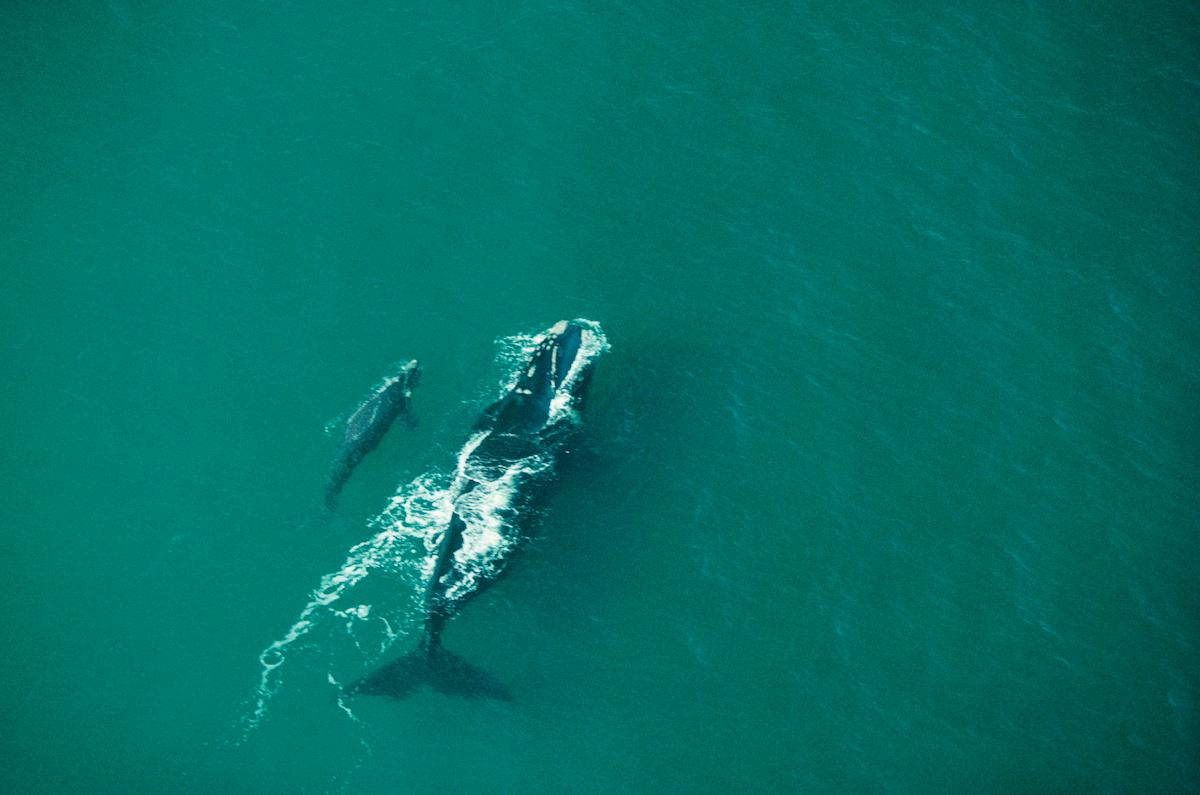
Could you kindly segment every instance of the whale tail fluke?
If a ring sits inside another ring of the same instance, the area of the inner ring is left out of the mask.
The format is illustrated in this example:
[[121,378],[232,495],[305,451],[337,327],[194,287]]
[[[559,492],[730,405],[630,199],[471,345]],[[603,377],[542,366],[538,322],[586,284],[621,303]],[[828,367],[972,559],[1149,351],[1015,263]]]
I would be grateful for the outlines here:
[[422,644],[418,649],[391,662],[347,686],[344,692],[348,695],[376,695],[402,699],[426,686],[445,695],[475,699],[513,700],[512,694],[504,684],[484,670],[468,663],[460,657],[448,651],[437,641]]

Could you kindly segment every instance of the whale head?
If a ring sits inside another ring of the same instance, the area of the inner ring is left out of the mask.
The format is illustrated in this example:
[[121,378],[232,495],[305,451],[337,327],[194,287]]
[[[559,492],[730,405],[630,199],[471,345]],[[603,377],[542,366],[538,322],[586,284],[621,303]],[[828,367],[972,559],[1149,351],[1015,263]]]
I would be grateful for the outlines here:
[[400,369],[398,375],[402,378],[406,379],[406,387],[410,390],[419,385],[421,375],[421,371],[418,360],[412,359],[405,363]]
[[595,337],[600,333],[585,321],[561,320],[539,335],[535,347],[506,399],[496,422],[496,430],[507,433],[524,434],[535,433],[553,421],[554,406],[576,399],[586,385],[586,375],[583,371],[591,364],[583,359],[591,358],[585,349],[588,335]]

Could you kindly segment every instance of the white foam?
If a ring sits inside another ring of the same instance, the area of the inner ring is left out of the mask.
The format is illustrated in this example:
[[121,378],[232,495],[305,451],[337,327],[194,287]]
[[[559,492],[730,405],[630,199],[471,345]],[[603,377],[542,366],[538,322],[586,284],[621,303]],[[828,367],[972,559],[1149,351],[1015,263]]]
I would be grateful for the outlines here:
[[404,553],[416,544],[424,548],[433,532],[449,520],[452,494],[445,477],[434,473],[420,477],[400,490],[373,524],[381,528],[371,538],[352,547],[340,569],[323,576],[296,620],[283,636],[268,646],[259,656],[261,671],[252,711],[243,721],[244,735],[260,724],[266,713],[268,703],[277,693],[282,683],[282,675],[279,671],[297,642],[318,626],[323,617],[340,618],[354,644],[362,650],[354,628],[379,617],[384,628],[384,639],[379,645],[381,650],[402,634],[384,615],[366,604],[356,604],[345,610],[334,607],[350,590],[364,581],[374,572],[403,573],[406,563],[409,568],[420,564]]

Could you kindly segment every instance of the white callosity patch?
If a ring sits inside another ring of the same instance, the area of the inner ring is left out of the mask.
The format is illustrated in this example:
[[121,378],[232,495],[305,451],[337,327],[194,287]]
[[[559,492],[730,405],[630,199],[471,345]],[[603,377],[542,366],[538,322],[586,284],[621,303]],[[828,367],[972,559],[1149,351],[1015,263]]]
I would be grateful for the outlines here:
[[[513,519],[524,480],[544,473],[553,465],[553,451],[541,451],[488,471],[487,477],[471,466],[471,455],[490,434],[485,430],[471,435],[458,454],[454,474],[428,473],[401,487],[371,524],[376,534],[351,548],[341,568],[324,576],[288,632],[260,653],[261,673],[254,706],[244,722],[244,736],[264,719],[268,703],[281,687],[281,667],[289,654],[306,647],[296,643],[323,623],[343,627],[359,651],[375,657],[405,633],[404,623],[420,619],[419,598],[434,569],[438,544],[454,513],[463,519],[462,544],[456,555],[442,598],[455,603],[472,593],[484,581],[496,575],[519,539]],[[586,366],[610,346],[597,323],[578,319],[583,331],[580,351],[552,399],[548,425],[577,421],[571,391]],[[497,341],[506,375],[500,382],[501,397],[515,387],[523,368],[547,334],[511,336]],[[410,587],[385,607],[350,597],[364,587],[372,574],[387,574]],[[374,649],[364,649],[355,630],[373,627]],[[410,361],[377,388],[383,389],[417,365]],[[560,323],[546,333],[562,333],[566,325]],[[337,682],[331,671],[327,680]]]
[[[370,394],[363,402],[364,403],[388,390],[392,386],[403,379],[407,379],[410,375],[418,366],[418,362],[414,359],[402,363],[398,363],[391,368],[393,372],[387,376],[373,388]],[[407,395],[411,396],[411,388],[406,388],[403,392]]]

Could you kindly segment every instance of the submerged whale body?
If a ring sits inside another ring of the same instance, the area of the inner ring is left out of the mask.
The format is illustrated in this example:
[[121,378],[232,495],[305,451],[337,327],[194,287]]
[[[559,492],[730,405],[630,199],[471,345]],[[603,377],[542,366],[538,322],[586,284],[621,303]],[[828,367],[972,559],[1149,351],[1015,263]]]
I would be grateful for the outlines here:
[[411,418],[411,394],[419,380],[420,370],[417,360],[410,360],[398,368],[396,372],[388,376],[367,395],[346,421],[336,452],[331,462],[325,486],[324,501],[326,513],[332,511],[341,492],[352,473],[365,456],[377,447],[396,419],[403,414]]
[[532,490],[552,473],[554,463],[578,422],[578,408],[589,383],[595,358],[608,347],[601,329],[590,320],[561,321],[536,338],[533,352],[513,377],[504,395],[484,411],[460,453],[451,494],[452,511],[426,567],[429,571],[423,602],[424,618],[422,634],[415,650],[345,687],[345,693],[402,698],[426,686],[449,695],[510,700],[511,695],[501,682],[444,649],[440,641],[445,624],[475,595],[500,574],[506,557],[520,542],[520,529],[514,519],[527,506]]

